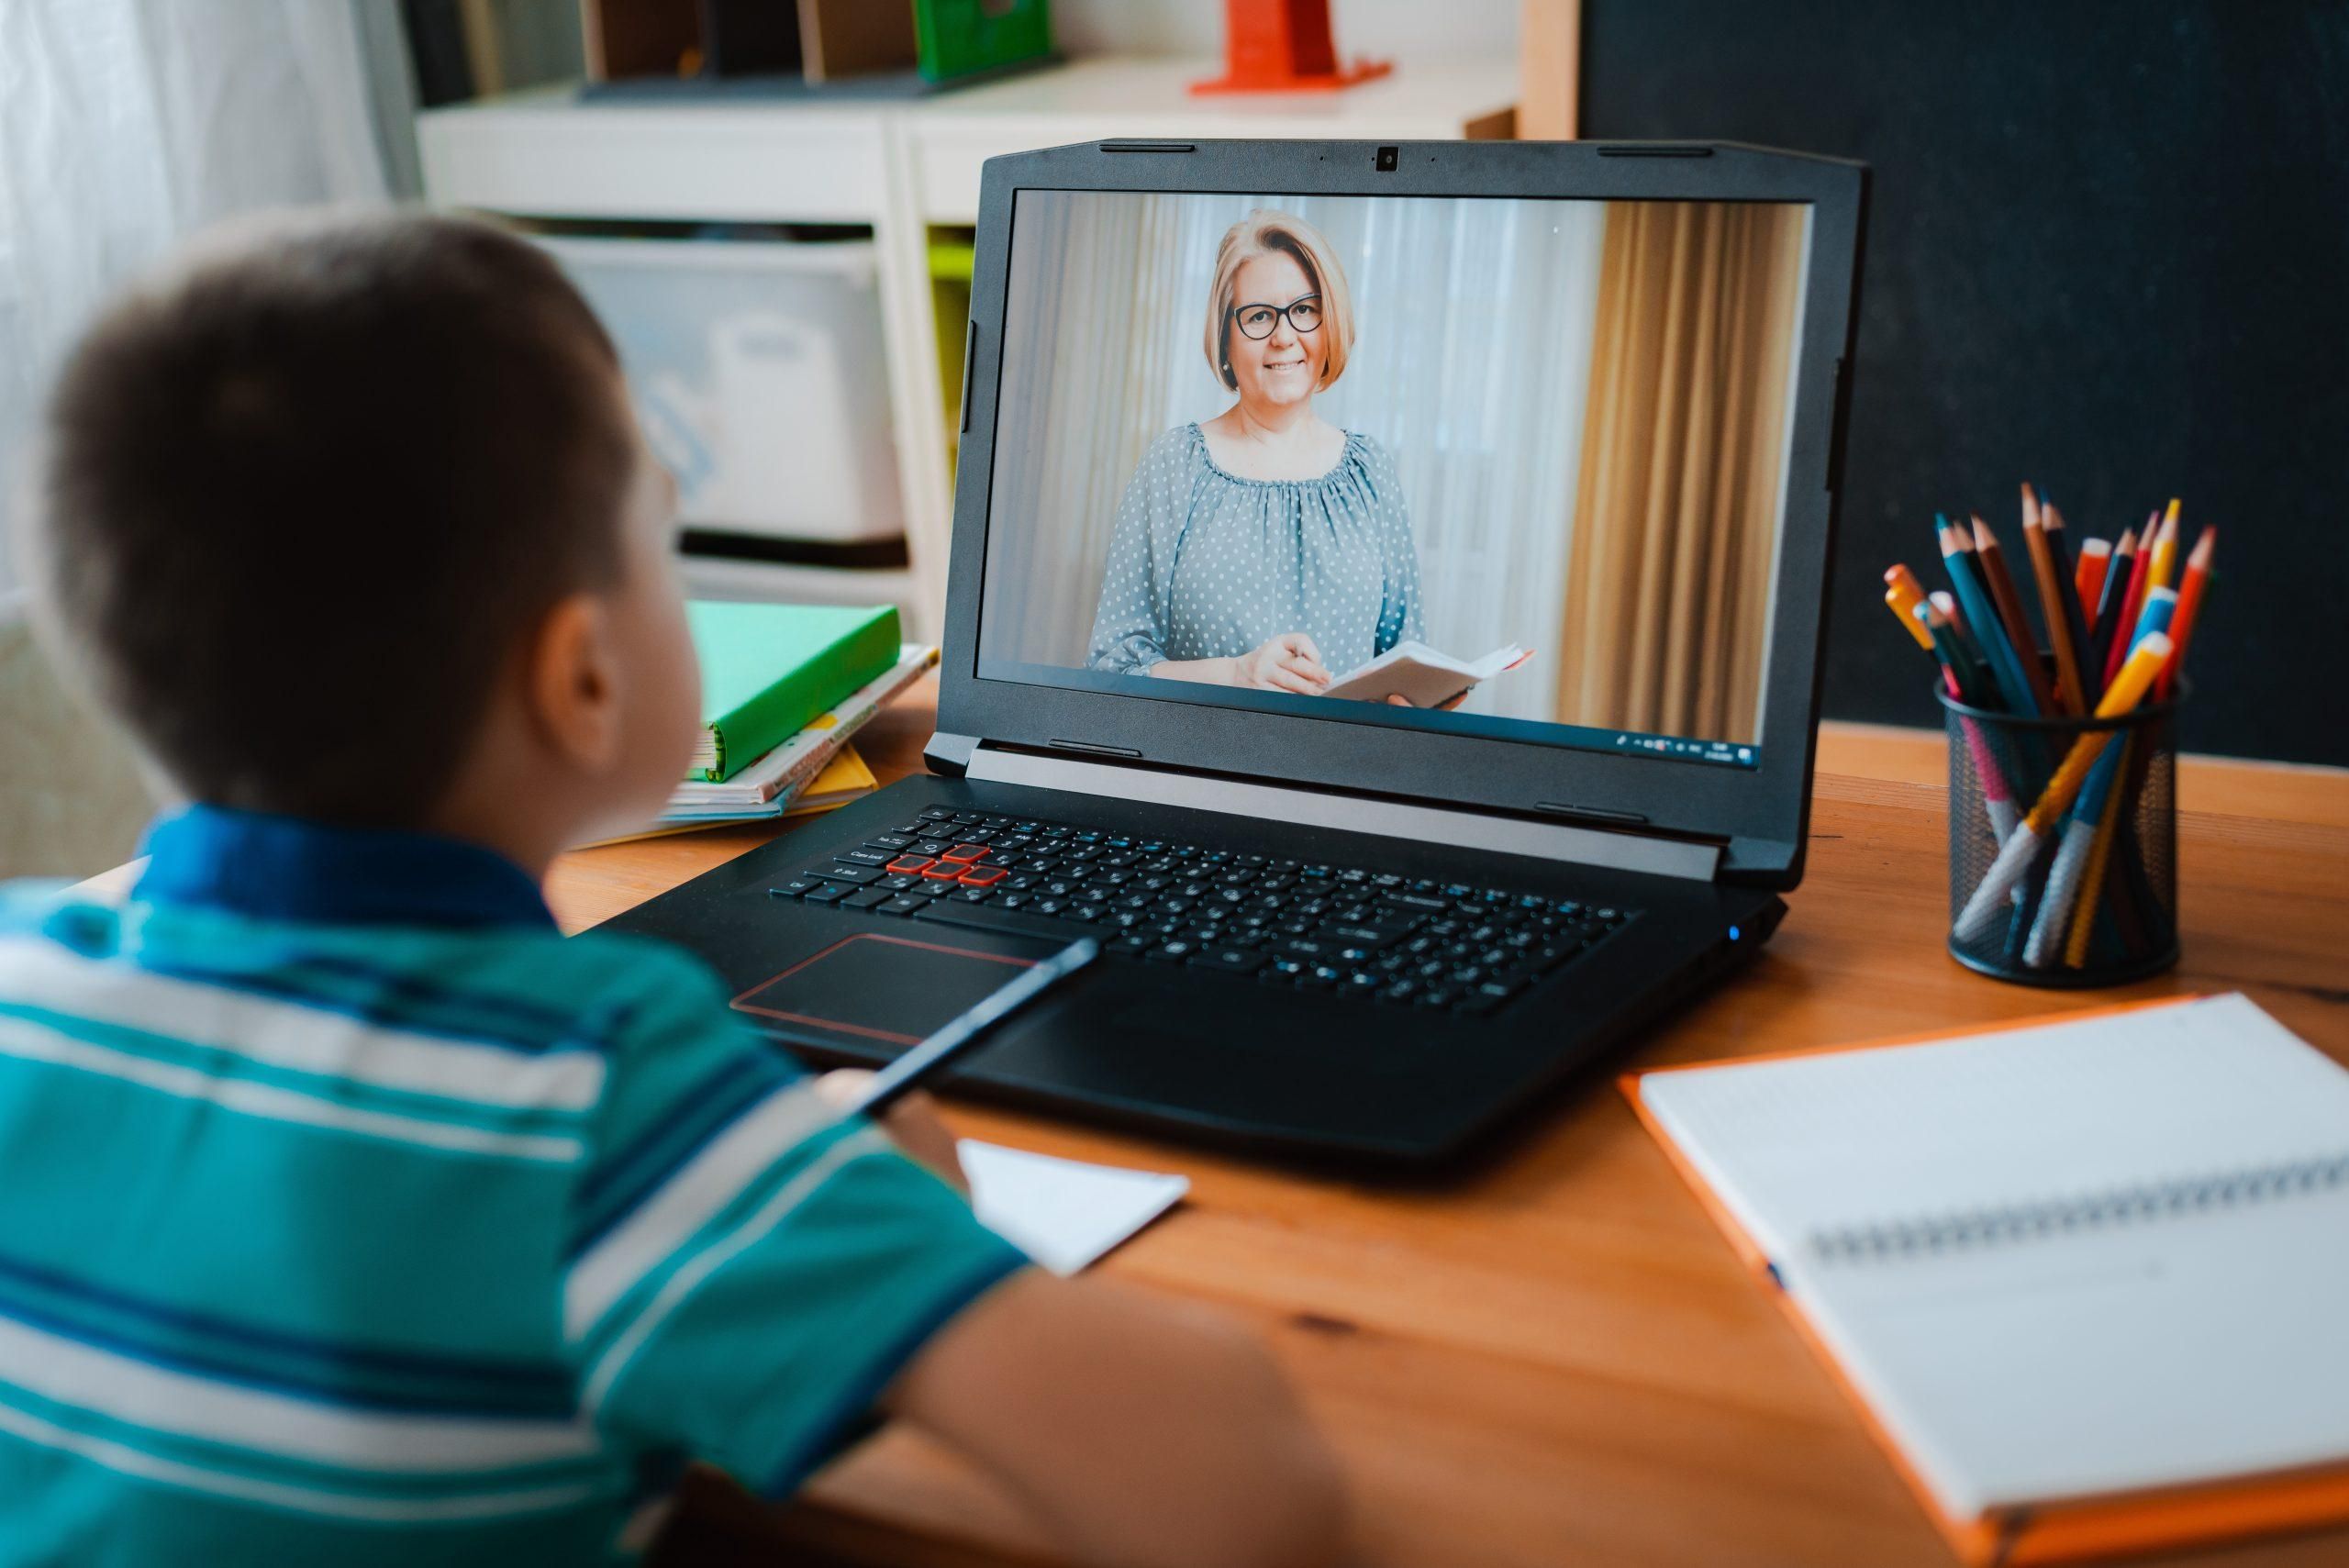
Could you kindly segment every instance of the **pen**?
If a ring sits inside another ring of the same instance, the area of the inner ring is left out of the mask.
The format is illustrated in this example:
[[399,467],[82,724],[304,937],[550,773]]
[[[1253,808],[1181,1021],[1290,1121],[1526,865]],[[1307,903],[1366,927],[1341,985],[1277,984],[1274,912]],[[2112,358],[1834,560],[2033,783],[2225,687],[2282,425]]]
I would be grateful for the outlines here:
[[849,1114],[878,1116],[953,1059],[981,1041],[987,1032],[1063,978],[1093,961],[1100,951],[1095,940],[1083,937],[1032,965],[1016,978],[990,994],[881,1069],[847,1109]]

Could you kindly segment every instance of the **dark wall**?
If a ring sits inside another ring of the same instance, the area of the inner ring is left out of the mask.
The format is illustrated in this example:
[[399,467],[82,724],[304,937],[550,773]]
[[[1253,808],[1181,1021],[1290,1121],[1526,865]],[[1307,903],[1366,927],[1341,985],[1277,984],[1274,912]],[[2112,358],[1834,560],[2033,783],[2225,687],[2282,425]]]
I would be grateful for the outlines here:
[[2183,740],[2191,750],[2349,765],[2349,5],[2269,0],[1923,4],[1917,0],[1584,0],[1583,134],[1588,138],[1720,138],[1863,159],[1876,169],[1825,695],[1831,717],[1936,724],[1926,665],[1881,606],[1883,567],[1898,559],[1937,581],[1932,512],[1977,509],[2021,558],[2017,483],[2028,477],[2055,496],[2073,531],[2110,538],[2176,494],[2188,526],[2221,525],[2217,572],[2192,651],[2197,687]]

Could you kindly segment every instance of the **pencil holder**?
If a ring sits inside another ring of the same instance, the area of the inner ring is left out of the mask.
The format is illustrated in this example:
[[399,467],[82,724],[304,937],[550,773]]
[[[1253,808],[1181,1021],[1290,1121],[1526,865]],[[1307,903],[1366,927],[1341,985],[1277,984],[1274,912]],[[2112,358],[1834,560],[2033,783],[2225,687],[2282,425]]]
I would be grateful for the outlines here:
[[1998,979],[2054,988],[2119,984],[2168,969],[2178,959],[2176,892],[2175,718],[2186,695],[2110,719],[2029,718],[1968,706],[1937,688],[1945,716],[1949,761],[1950,952],[1963,964]]

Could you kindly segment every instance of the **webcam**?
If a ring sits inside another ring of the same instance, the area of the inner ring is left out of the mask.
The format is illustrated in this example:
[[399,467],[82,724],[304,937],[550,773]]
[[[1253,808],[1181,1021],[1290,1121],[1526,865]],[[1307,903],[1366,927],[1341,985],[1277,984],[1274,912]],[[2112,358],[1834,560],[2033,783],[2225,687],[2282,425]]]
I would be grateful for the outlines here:
[[1380,172],[1395,172],[1398,165],[1398,148],[1394,146],[1382,146],[1377,149],[1375,156],[1375,169]]

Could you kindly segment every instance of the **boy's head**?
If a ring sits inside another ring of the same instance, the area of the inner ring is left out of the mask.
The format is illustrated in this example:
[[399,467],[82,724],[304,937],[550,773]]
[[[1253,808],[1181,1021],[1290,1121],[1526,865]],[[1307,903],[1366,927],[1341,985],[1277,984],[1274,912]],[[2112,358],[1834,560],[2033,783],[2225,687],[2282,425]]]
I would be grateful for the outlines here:
[[543,251],[481,222],[398,214],[266,224],[214,245],[119,303],[89,331],[62,373],[51,403],[29,550],[44,617],[65,656],[179,789],[200,801],[359,823],[455,828],[497,839],[500,794],[532,795],[545,836],[651,817],[683,769],[698,704],[668,551],[674,497],[636,432],[608,339]]

